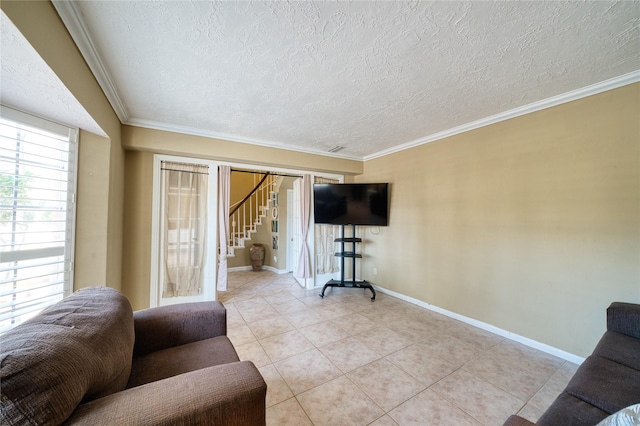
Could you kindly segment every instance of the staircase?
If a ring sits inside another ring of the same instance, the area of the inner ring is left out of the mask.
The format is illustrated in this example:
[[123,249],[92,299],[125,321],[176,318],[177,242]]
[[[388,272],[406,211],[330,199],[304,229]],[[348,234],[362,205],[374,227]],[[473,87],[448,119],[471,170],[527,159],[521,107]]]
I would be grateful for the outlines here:
[[257,226],[263,224],[262,220],[269,217],[271,208],[273,201],[273,194],[277,192],[278,180],[276,176],[266,173],[262,179],[244,199],[230,206],[228,252],[228,257],[234,257],[236,249],[245,248],[246,244],[251,240],[253,234],[257,232]]

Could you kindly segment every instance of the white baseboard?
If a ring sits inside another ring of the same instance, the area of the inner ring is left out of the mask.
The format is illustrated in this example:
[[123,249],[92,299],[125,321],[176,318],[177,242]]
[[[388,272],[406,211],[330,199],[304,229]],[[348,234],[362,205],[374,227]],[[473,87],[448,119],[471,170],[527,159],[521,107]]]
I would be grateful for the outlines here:
[[[271,266],[263,265],[262,269],[265,270],[278,274],[285,274],[289,272],[285,269],[277,269]],[[241,266],[237,267],[227,268],[228,273],[229,272],[250,271],[253,269],[252,266]]]
[[252,267],[250,266],[238,266],[240,267],[235,267],[227,268],[227,272],[234,272],[247,271],[252,270]]
[[276,269],[275,267],[269,266],[263,266],[263,269],[273,272],[277,274],[285,274],[289,272],[285,269]]
[[384,293],[388,294],[397,298],[438,313],[490,332],[552,355],[578,365],[582,364],[585,358],[570,353],[554,347],[499,328],[487,323],[470,318],[447,310],[390,290],[374,285],[375,290]]

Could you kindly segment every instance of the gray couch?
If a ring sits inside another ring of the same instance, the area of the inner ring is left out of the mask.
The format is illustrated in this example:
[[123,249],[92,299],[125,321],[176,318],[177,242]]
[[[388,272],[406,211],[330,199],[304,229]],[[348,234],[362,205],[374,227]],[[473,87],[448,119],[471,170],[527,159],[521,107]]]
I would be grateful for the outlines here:
[[2,341],[0,360],[0,424],[13,425],[34,424],[49,425],[62,424],[113,425],[265,425],[266,383],[252,362],[240,362],[234,348],[226,335],[226,309],[218,302],[181,304],[133,312],[128,300],[116,290],[103,287],[94,287],[77,292],[0,337]]
[[[640,305],[635,304],[615,302],[607,310],[607,330],[592,353],[581,365],[564,390],[538,420],[536,425],[578,425],[582,426],[595,425],[609,416],[629,406],[640,403]],[[518,416],[511,416],[504,425],[511,426],[533,425],[534,424]]]

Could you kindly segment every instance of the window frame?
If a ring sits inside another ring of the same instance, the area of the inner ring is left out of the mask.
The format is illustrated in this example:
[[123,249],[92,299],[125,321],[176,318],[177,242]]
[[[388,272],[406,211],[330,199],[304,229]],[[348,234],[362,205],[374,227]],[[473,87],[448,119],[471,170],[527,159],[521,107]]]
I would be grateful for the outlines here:
[[[64,237],[64,244],[62,248],[63,262],[64,266],[61,272],[63,276],[63,290],[61,295],[63,299],[73,292],[74,282],[75,241],[77,209],[76,196],[77,192],[79,145],[79,129],[68,126],[39,116],[2,105],[0,105],[0,118],[14,123],[20,126],[26,126],[34,129],[65,138],[69,145],[68,156],[66,161],[68,168],[67,174],[66,191]],[[20,253],[20,250],[3,252],[0,253],[0,261],[5,263],[29,259],[37,259],[42,257],[32,255],[39,252],[43,256],[60,248],[31,249],[31,256],[24,257],[28,253]],[[29,316],[21,321],[13,324],[7,328],[0,330],[1,334],[17,326],[47,307],[55,304],[59,300],[53,300],[40,309],[23,314]]]

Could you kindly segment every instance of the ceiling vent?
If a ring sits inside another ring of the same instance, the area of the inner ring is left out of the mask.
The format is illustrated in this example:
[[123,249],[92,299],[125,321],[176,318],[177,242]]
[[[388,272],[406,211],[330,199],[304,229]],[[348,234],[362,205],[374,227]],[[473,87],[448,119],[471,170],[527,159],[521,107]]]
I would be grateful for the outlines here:
[[328,150],[328,152],[333,153],[337,152],[343,149],[345,147],[341,146],[336,146]]

